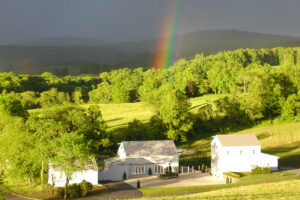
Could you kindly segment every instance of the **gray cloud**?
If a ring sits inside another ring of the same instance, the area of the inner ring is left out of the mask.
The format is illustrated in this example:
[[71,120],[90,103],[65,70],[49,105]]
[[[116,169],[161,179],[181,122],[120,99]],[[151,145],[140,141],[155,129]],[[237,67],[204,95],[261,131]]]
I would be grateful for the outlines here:
[[44,37],[63,36],[94,38],[109,42],[113,42],[148,39],[157,37],[163,20],[171,4],[178,3],[180,6],[181,22],[181,33],[199,30],[214,29],[236,29],[268,33],[300,36],[300,1],[296,0],[184,0],[0,0],[0,44],[10,44]]

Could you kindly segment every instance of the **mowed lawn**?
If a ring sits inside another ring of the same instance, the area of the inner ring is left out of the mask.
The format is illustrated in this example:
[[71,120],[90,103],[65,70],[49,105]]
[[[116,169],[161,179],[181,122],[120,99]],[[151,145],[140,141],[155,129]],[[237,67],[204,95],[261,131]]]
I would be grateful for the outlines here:
[[[153,197],[164,196],[179,195],[195,193],[203,193],[199,197],[203,195],[204,198],[207,195],[213,197],[213,194],[219,194],[214,197],[216,198],[220,195],[221,198],[223,194],[228,195],[234,195],[229,192],[228,193],[225,191],[233,191],[237,193],[236,196],[240,195],[239,191],[243,191],[242,187],[243,188],[250,186],[262,190],[266,187],[267,189],[269,184],[279,184],[282,182],[286,183],[290,183],[294,182],[300,184],[299,178],[294,174],[287,172],[274,172],[270,174],[250,174],[243,177],[236,183],[215,185],[190,186],[178,187],[164,187],[140,188],[144,193],[145,197]],[[298,190],[298,194],[300,194],[300,191]],[[263,188],[261,184],[264,184]],[[255,192],[251,193],[255,195]],[[263,192],[267,192],[266,190]],[[186,197],[181,197],[184,198]],[[191,198],[192,199],[195,197]]]
[[167,200],[171,199],[182,200],[205,199],[214,200],[212,199],[220,200],[237,199],[258,200],[256,199],[265,200],[272,200],[270,199],[277,200],[282,199],[286,200],[288,199],[292,200],[296,200],[300,199],[300,180],[293,180],[291,181],[286,181],[278,182],[266,183],[251,185],[236,187],[229,187],[221,189],[208,192],[203,192],[198,194],[192,195],[173,197],[162,197],[158,198]]

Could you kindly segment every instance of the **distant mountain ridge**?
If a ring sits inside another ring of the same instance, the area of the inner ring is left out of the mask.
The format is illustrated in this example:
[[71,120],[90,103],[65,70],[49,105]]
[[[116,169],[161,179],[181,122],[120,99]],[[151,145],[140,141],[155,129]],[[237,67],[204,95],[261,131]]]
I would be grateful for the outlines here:
[[[77,68],[84,68],[88,65],[93,64],[93,68],[97,68],[97,64],[99,69],[90,73],[96,73],[100,71],[107,70],[114,68],[131,67],[131,68],[143,66],[144,67],[151,67],[153,60],[155,54],[166,50],[163,49],[156,49],[157,39],[148,40],[117,43],[111,44],[92,39],[55,37],[56,38],[48,38],[29,41],[21,45],[12,45],[0,46],[0,71],[11,71],[26,73],[40,73],[46,71],[52,72],[57,69],[68,68],[71,74],[84,73]],[[295,37],[276,35],[272,35],[252,32],[233,30],[210,30],[206,31],[199,31],[177,36],[180,43],[178,51],[178,58],[190,58],[200,53],[209,54],[213,54],[220,51],[233,50],[240,48],[271,48],[280,46],[287,47],[291,47],[300,46],[300,37]],[[105,65],[105,69],[100,67]]]
[[27,41],[19,43],[19,44],[16,45],[29,46],[97,46],[106,44],[102,41],[97,39],[86,38],[74,37],[48,37],[46,38],[41,38]]

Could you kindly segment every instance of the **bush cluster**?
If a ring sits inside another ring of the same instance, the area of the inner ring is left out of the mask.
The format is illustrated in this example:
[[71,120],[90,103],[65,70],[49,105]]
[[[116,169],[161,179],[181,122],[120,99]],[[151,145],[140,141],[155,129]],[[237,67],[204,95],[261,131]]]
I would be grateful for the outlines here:
[[[68,186],[68,192],[67,197],[72,199],[75,198],[81,197],[85,197],[89,191],[91,191],[93,187],[91,183],[84,180],[79,184],[75,184],[77,183]],[[65,194],[65,188],[58,188],[57,193],[59,196],[63,198]]]
[[271,173],[271,171],[270,167],[256,167],[256,168],[251,170],[252,174],[267,174]]

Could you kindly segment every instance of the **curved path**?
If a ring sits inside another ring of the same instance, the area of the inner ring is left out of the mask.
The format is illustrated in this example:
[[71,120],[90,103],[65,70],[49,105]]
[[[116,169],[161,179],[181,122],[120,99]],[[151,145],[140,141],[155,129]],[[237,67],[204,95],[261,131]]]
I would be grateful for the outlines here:
[[31,200],[31,198],[22,197],[12,194],[7,194],[6,196],[6,200]]
[[[103,184],[108,190],[105,194],[95,195],[82,198],[80,199],[87,200],[93,200],[112,199],[119,199],[136,198],[143,197],[143,193],[130,185],[124,182],[104,182],[100,183]],[[31,198],[26,198],[17,196],[12,194],[8,194],[6,197],[7,200],[28,200]]]
[[115,182],[109,181],[111,182],[101,182],[101,184],[105,186],[108,190],[105,194],[87,197],[83,199],[87,200],[114,199],[119,199],[136,198],[143,197],[143,193],[130,185],[124,182]]

